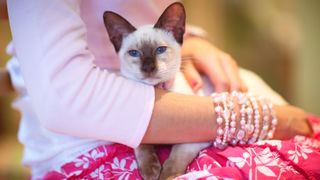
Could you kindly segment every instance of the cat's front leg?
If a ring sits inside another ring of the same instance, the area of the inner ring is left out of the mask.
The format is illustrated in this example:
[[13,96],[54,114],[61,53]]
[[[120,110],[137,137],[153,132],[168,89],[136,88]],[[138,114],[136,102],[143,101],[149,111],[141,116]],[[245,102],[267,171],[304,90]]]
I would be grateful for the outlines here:
[[134,150],[135,154],[138,164],[140,176],[145,180],[157,180],[159,177],[161,169],[161,165],[158,158],[157,154],[155,152],[154,146],[152,145],[140,145],[139,147]]
[[173,145],[169,158],[164,162],[162,171],[160,175],[160,180],[164,180],[171,179],[182,174],[184,174],[187,167],[192,160],[198,155],[199,151],[209,146],[212,143],[206,142],[202,143],[198,143],[180,144]]

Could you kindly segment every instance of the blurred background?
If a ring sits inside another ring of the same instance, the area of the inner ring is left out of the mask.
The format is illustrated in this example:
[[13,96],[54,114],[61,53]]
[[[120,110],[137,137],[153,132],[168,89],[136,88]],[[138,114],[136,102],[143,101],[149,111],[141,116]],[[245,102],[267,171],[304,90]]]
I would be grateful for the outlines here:
[[[264,0],[259,1],[253,0],[201,0],[197,1],[187,0],[182,1],[186,5],[188,23],[199,26],[206,30],[208,34],[208,39],[213,42],[216,46],[232,55],[237,61],[240,66],[255,72],[263,78],[271,87],[282,95],[292,104],[300,107],[309,112],[320,115],[320,16],[320,1],[314,0],[305,1],[297,0]],[[28,169],[21,166],[20,162],[22,155],[22,147],[17,141],[16,136],[19,120],[19,114],[11,108],[10,104],[16,95],[13,94],[8,96],[0,97],[0,179],[20,179],[28,176]],[[1,4],[0,13],[0,67],[4,67],[6,62],[9,58],[5,51],[6,44],[10,41],[11,37],[10,30],[6,14],[6,10]]]

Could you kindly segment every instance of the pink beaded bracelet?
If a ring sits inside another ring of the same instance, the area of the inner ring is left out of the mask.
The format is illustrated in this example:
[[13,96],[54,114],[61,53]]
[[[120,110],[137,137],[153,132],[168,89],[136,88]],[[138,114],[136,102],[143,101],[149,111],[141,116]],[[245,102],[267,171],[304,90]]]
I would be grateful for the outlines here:
[[267,133],[269,128],[270,114],[268,108],[268,106],[265,101],[264,98],[260,98],[259,100],[262,108],[262,116],[263,120],[262,124],[262,128],[259,138],[259,140],[263,140],[267,137]]
[[276,117],[275,111],[273,109],[273,105],[270,101],[268,104],[268,106],[271,116],[271,126],[269,132],[268,130],[267,138],[269,139],[273,138],[273,137],[276,127],[278,121]]
[[223,127],[222,125],[224,120],[223,119],[222,114],[223,110],[222,101],[222,97],[219,96],[219,94],[215,93],[211,95],[213,99],[215,110],[215,112],[217,116],[216,123],[217,121],[217,133],[216,138],[213,144],[215,147],[222,148],[222,140],[224,132]]
[[241,108],[240,109],[240,128],[238,132],[236,137],[239,144],[244,144],[246,143],[245,139],[246,135],[246,108],[248,104],[247,105],[248,97],[244,94],[242,93],[238,93],[237,96],[239,104]]
[[251,138],[249,139],[248,144],[252,144],[256,142],[258,139],[258,138],[260,131],[260,116],[259,107],[257,101],[255,97],[251,95],[250,98],[251,103],[253,108],[253,117],[254,115],[253,119],[254,119],[253,125],[254,123],[253,128],[253,133]]
[[[258,99],[249,93],[233,92],[230,94],[226,92],[222,93],[214,93],[211,95],[214,103],[215,111],[217,118],[216,120],[217,124],[217,132],[216,137],[213,143],[213,146],[223,150],[228,144],[232,145],[243,144],[250,144],[254,143],[259,140],[269,139],[272,138],[276,128],[277,122],[276,114],[273,109],[273,105],[269,102],[260,97]],[[240,109],[238,115],[234,110],[235,102],[239,105]],[[262,128],[260,125],[260,120],[262,117]],[[260,111],[259,104],[260,104],[262,115],[260,115]]]

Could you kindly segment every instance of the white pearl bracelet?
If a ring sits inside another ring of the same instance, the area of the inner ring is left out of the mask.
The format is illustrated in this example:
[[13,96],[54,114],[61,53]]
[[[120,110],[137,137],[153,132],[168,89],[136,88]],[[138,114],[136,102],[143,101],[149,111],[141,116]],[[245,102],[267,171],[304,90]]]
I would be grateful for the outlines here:
[[[213,143],[213,146],[218,148],[223,149],[229,145],[246,144],[250,144],[254,143],[259,140],[263,140],[272,138],[276,128],[277,123],[277,119],[271,103],[260,97],[258,99],[249,93],[233,92],[230,94],[226,92],[222,93],[214,93],[211,95],[214,104],[216,117],[217,129],[216,137]],[[234,111],[236,104],[239,106],[239,111],[238,113]],[[262,126],[260,126],[260,120],[262,120]],[[262,115],[259,114],[261,109]]]

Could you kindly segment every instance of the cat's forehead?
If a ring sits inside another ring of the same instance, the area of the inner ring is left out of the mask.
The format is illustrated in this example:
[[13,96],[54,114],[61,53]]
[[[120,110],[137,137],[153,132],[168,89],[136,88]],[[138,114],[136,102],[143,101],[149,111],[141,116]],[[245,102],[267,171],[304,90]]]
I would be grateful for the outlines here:
[[153,47],[155,48],[159,46],[167,46],[172,45],[177,43],[171,33],[163,30],[161,29],[153,28],[153,26],[151,25],[147,25],[139,27],[136,31],[135,31],[124,38],[123,42],[125,43],[122,43],[128,47],[126,48],[142,48],[146,46]]

